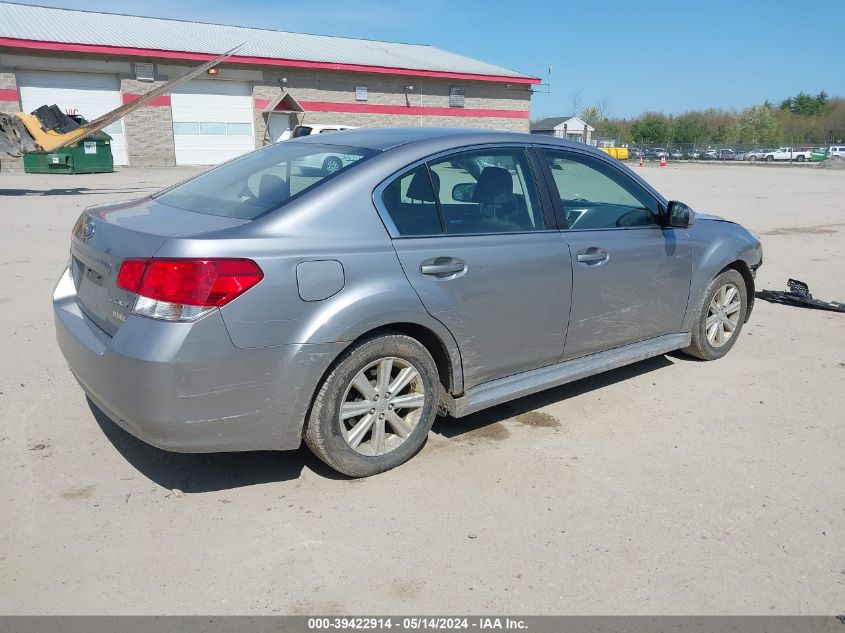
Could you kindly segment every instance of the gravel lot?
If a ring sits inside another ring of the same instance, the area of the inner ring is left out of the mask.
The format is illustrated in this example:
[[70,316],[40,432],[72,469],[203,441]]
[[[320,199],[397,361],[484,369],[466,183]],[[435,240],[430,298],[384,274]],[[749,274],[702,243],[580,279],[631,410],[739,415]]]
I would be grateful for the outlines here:
[[[0,273],[0,327],[3,337],[0,393],[0,614],[313,613],[830,614],[842,612],[845,601],[845,315],[757,302],[750,324],[728,358],[707,364],[670,354],[458,420],[439,420],[423,452],[400,469],[362,481],[338,478],[307,452],[199,455],[174,455],[146,446],[91,412],[54,343],[50,293],[67,259],[70,226],[86,205],[142,195],[194,173],[187,169],[134,170],[88,177],[0,174]],[[651,166],[639,170],[663,192],[705,211],[737,219],[763,235],[765,255],[758,286],[784,289],[787,277],[803,279],[820,298],[845,301],[845,173],[831,170],[683,165]]]

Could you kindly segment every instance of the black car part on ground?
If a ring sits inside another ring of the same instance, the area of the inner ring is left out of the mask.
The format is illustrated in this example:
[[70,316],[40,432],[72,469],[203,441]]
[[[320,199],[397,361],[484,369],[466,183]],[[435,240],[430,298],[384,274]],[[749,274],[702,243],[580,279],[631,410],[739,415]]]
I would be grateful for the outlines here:
[[845,304],[833,301],[829,302],[813,298],[806,283],[792,279],[788,279],[787,284],[789,291],[782,291],[762,290],[756,294],[757,297],[766,301],[783,304],[800,306],[845,313]]

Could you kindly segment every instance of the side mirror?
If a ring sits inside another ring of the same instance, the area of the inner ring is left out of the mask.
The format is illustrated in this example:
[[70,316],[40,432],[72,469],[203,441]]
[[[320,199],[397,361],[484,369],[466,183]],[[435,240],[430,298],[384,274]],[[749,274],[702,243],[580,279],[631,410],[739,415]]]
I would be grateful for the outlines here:
[[678,201],[670,201],[668,207],[668,225],[675,228],[687,228],[693,225],[695,220],[695,214],[693,210],[683,203]]
[[476,185],[475,183],[459,183],[453,187],[451,196],[454,201],[463,202],[472,202],[474,196]]

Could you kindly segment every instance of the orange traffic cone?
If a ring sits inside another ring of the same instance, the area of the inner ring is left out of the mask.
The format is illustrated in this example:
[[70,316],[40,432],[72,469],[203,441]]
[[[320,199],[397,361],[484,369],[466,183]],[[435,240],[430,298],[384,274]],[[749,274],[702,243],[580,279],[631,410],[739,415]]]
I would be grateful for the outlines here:
[[665,155],[661,156],[659,167],[665,167],[667,166],[667,162],[666,157]]
[[640,168],[644,167],[644,163],[642,155],[641,154],[639,162],[639,166]]

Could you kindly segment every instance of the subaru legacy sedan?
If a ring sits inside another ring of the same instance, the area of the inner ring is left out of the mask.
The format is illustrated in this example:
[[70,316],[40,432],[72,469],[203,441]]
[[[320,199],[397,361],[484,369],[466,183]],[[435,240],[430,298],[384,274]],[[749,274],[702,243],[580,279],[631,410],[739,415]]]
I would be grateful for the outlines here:
[[[255,151],[149,197],[86,209],[73,229],[69,264],[53,295],[58,344],[88,398],[119,426],[146,442],[170,451],[199,452],[297,449],[303,438],[312,451],[334,469],[351,476],[369,476],[402,464],[422,448],[436,415],[459,416],[675,349],[706,361],[721,358],[734,346],[753,305],[755,272],[763,261],[759,237],[733,222],[697,213],[679,201],[670,202],[620,162],[588,146],[547,137],[471,130],[398,128],[345,131],[296,139]],[[306,168],[338,154],[349,158],[333,172]]]

